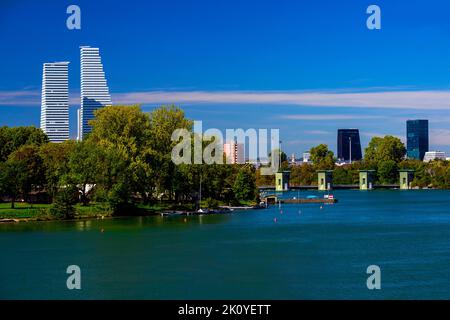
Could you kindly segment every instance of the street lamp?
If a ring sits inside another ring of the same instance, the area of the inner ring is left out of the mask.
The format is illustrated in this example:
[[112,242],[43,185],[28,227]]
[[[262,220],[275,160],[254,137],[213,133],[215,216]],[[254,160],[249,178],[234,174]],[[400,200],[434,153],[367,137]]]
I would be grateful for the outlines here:
[[351,137],[349,137],[349,156],[350,160],[349,158],[349,163],[352,164],[352,150],[351,146],[352,142]]

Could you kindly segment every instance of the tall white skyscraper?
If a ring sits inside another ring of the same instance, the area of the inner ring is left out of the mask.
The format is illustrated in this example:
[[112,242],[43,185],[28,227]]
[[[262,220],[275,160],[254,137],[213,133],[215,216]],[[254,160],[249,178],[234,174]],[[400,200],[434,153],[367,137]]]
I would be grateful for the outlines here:
[[87,46],[80,47],[81,65],[81,107],[78,114],[78,120],[79,122],[77,126],[78,130],[77,139],[82,140],[85,135],[91,131],[91,127],[88,123],[89,121],[94,119],[94,111],[106,105],[111,105],[111,99],[99,52],[99,48],[95,48]]
[[47,135],[51,142],[62,142],[69,139],[69,122],[68,99],[68,66],[69,62],[56,62],[52,63],[44,63],[43,66],[42,91],[41,108],[40,127]]

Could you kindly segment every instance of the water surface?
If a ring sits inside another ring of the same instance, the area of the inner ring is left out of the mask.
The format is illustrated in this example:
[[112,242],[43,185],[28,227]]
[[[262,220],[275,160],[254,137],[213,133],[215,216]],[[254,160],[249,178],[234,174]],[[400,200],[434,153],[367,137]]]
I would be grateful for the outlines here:
[[[0,267],[0,298],[5,299],[277,299],[450,299],[450,191],[430,190],[383,190],[377,191],[337,190],[332,193],[340,200],[335,205],[283,205],[281,210],[276,206],[263,210],[244,211],[226,215],[181,217],[143,217],[67,222],[36,222],[0,225],[1,260]],[[67,290],[66,285],[66,267],[74,264],[80,266],[82,275],[82,290]],[[377,264],[381,269],[381,290],[368,290],[366,286],[366,267]],[[300,191],[302,197],[312,194],[324,195],[313,191]],[[297,192],[288,192],[283,197],[299,196]]]

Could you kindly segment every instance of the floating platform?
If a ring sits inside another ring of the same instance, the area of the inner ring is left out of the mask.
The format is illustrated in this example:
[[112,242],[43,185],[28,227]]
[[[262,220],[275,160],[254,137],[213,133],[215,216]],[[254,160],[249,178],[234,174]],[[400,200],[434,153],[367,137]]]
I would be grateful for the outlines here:
[[338,199],[330,197],[331,198],[321,198],[317,197],[313,198],[309,198],[287,199],[280,199],[276,196],[275,195],[273,196],[268,196],[264,198],[262,198],[262,202],[266,203],[267,205],[272,204],[297,204],[318,203],[327,203],[329,204],[338,202]]
[[285,203],[290,204],[294,204],[313,203],[334,203],[338,202],[338,200],[333,198],[334,199],[318,198],[313,198],[309,199],[305,198],[300,198],[302,199],[278,199],[280,200],[277,200],[283,204]]

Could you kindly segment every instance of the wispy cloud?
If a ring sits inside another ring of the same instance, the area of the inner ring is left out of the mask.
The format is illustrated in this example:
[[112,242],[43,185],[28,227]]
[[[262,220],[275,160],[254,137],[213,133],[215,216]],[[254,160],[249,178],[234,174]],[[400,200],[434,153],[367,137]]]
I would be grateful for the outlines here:
[[318,121],[331,120],[349,120],[370,119],[375,119],[386,118],[383,116],[361,115],[357,114],[353,115],[331,114],[296,114],[292,115],[282,115],[278,118],[284,119],[291,120]]
[[304,132],[305,134],[316,135],[327,135],[332,134],[332,132],[323,130],[305,130]]
[[431,129],[430,132],[430,141],[431,145],[444,146],[450,146],[450,129]]
[[327,143],[323,141],[325,140],[316,139],[312,139],[304,138],[306,139],[289,140],[285,142],[282,143],[285,145],[293,146],[297,146],[314,145],[324,143],[326,144]]
[[404,136],[396,134],[383,133],[377,132],[368,132],[362,131],[360,134],[363,136],[370,138],[377,137],[383,137],[387,135],[390,135],[398,138],[404,143],[406,143],[406,140]]
[[40,92],[36,90],[17,90],[13,91],[0,91],[0,106],[26,106],[40,104]]
[[[112,95],[114,104],[168,104],[172,103],[181,104],[255,104],[288,105],[326,107],[384,108],[396,109],[439,110],[450,110],[450,90],[411,91],[405,90],[392,91],[388,90],[364,92],[357,91],[345,92],[341,90],[335,92],[325,91],[286,92],[264,91],[156,91],[117,93]],[[0,105],[7,106],[15,105],[19,106],[40,105],[40,92],[36,90],[25,90],[23,91],[0,91]],[[79,98],[71,94],[71,103],[78,104]]]
[[262,91],[258,92],[230,91],[214,91],[210,92],[202,91],[177,92],[150,91],[152,92],[140,92],[116,94],[113,96],[116,103],[139,103],[146,104],[169,103],[194,103],[199,104],[206,103],[229,104],[261,104],[284,105],[314,106],[321,107],[349,107],[372,108],[413,109],[450,110],[450,91],[390,91],[368,92],[340,92],[336,93],[330,92],[284,92]]

